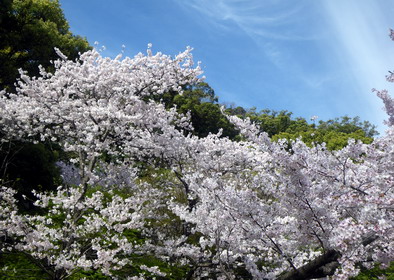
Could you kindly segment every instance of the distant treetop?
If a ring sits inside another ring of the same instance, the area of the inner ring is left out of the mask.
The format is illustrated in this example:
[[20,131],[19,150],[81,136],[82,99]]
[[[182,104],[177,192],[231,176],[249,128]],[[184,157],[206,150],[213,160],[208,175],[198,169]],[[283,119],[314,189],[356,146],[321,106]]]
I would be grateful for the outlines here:
[[57,48],[70,59],[75,59],[79,54],[91,49],[86,39],[72,34],[69,30],[69,25],[61,8],[58,0],[2,0],[0,8],[0,90],[5,89],[14,91],[14,83],[19,76],[18,69],[22,69],[27,72],[29,76],[39,76],[39,70],[38,66],[41,65],[47,70],[51,70],[51,66],[50,61],[59,58],[54,49]]

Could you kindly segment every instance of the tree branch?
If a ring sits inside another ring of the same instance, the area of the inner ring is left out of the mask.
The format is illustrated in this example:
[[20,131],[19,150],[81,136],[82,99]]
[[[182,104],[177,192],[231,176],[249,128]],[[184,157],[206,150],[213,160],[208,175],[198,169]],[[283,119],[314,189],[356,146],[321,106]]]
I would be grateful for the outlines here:
[[[311,261],[305,265],[295,270],[285,273],[281,275],[276,279],[280,280],[305,280],[324,277],[327,276],[332,275],[339,266],[338,260],[341,256],[340,252],[334,249],[328,250],[322,255]],[[367,246],[379,238],[375,234],[371,234],[363,239],[361,243],[363,246]]]
[[[307,264],[297,269],[286,273],[278,277],[278,280],[302,280],[316,278],[331,275],[339,265],[337,261],[341,255],[338,251],[332,249],[327,251],[322,255],[311,261]],[[326,271],[325,266],[331,267],[330,271]],[[334,265],[331,264],[334,263]]]

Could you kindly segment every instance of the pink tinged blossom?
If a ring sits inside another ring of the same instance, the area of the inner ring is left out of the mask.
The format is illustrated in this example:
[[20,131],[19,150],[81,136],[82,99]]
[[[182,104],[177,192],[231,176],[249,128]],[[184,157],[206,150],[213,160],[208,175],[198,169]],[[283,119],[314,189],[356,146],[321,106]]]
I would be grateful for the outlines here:
[[385,123],[390,127],[394,125],[394,101],[388,93],[388,91],[387,90],[383,90],[379,91],[374,89],[373,91],[376,92],[377,96],[382,99],[383,102],[385,107],[384,107],[386,112],[389,117],[389,118]]
[[390,28],[389,31],[389,36],[393,41],[394,39],[394,30]]

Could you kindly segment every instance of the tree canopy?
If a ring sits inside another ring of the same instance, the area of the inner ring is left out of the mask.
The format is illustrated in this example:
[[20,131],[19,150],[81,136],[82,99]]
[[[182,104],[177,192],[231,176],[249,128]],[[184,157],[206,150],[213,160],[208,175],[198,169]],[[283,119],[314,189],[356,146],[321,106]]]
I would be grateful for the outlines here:
[[319,144],[325,143],[328,149],[333,150],[341,149],[347,145],[349,139],[354,139],[359,140],[365,143],[372,143],[373,137],[377,135],[376,127],[367,121],[361,122],[359,117],[352,117],[345,116],[326,121],[320,120],[316,123],[316,119],[309,121],[301,117],[293,118],[291,112],[287,111],[274,111],[267,109],[257,112],[255,108],[247,109],[240,107],[231,107],[226,109],[226,112],[232,115],[236,115],[242,118],[248,118],[259,126],[261,132],[266,132],[272,140],[277,141],[280,139],[295,140],[299,138],[308,145]]
[[52,67],[50,61],[58,58],[54,48],[58,48],[67,56],[71,59],[77,58],[79,53],[82,53],[91,48],[88,43],[83,37],[73,35],[70,31],[68,23],[59,4],[58,0],[2,0],[0,7],[0,65],[0,89],[5,89],[13,91],[15,82],[19,75],[18,70],[22,69],[32,76],[39,76],[39,64],[48,70]]

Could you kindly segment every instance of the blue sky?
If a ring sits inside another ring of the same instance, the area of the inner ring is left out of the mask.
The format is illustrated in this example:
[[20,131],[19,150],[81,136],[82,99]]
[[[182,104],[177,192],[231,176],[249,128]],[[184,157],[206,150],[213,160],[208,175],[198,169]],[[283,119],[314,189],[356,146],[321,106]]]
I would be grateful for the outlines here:
[[394,43],[388,37],[388,28],[394,28],[394,1],[386,0],[209,0],[59,0],[73,33],[86,37],[91,44],[97,41],[106,47],[105,55],[114,57],[126,46],[125,52],[129,57],[145,51],[148,43],[153,43],[153,50],[175,55],[189,46],[194,48],[193,54],[196,61],[201,61],[207,81],[219,97],[220,102],[250,108],[292,111],[294,115],[307,118],[316,115],[322,120],[343,116],[358,116],[377,125],[382,133],[386,128],[381,124],[386,117],[382,109],[383,103],[371,92],[372,88],[389,90],[394,93],[394,86],[384,80],[389,70],[394,70]]

